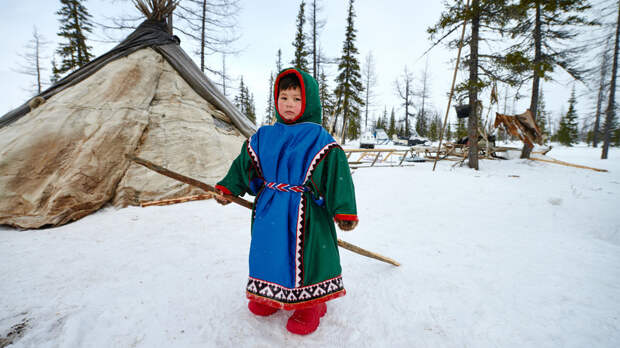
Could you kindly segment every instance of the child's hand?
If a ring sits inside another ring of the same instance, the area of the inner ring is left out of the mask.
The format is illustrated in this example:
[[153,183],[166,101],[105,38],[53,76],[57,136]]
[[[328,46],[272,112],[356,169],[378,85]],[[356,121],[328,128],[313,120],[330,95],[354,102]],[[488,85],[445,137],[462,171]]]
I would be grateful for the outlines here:
[[354,229],[358,224],[358,221],[340,220],[336,220],[337,223],[340,229],[344,231],[350,231]]
[[231,201],[224,197],[224,193],[221,190],[217,189],[214,198],[218,203],[222,205],[226,205],[230,203]]

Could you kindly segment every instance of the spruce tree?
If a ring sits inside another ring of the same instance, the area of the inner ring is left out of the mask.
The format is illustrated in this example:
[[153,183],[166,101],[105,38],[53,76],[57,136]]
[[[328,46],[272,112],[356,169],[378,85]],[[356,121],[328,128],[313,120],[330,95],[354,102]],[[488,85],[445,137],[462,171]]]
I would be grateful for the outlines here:
[[268,99],[267,106],[265,110],[265,117],[264,124],[269,125],[270,125],[274,122],[275,118],[275,114],[274,91],[274,77],[273,73],[270,73],[269,86],[269,94]]
[[276,63],[276,69],[277,73],[279,73],[283,70],[282,61],[282,54],[281,49],[278,49]]
[[455,138],[457,141],[467,136],[468,136],[467,129],[464,121],[462,118],[458,118],[457,120],[456,127],[456,131]]
[[544,100],[543,90],[541,88],[539,93],[537,109],[538,116],[536,119],[536,124],[538,125],[539,129],[545,138],[549,136],[547,128],[548,119],[548,115],[546,109],[546,104]]
[[245,90],[246,96],[247,96],[245,110],[246,108],[246,116],[255,126],[256,124],[256,111],[254,99],[254,95],[249,92],[247,85],[246,86],[246,92]]
[[[496,50],[492,51],[484,51],[484,49],[493,49],[494,45],[487,43],[498,35],[506,32],[505,28],[508,20],[508,0],[472,0],[470,6],[466,8],[463,1],[445,2],[446,8],[435,26],[427,29],[432,39],[439,38],[435,43],[436,44],[449,37],[451,33],[459,32],[459,28],[466,20],[470,32],[464,43],[469,49],[469,60],[463,64],[470,70],[468,80],[457,87],[457,91],[467,91],[469,98],[469,105],[478,105],[478,95],[484,87],[488,86],[495,81],[500,81],[512,84],[518,84],[521,79],[518,75],[505,70],[505,56]],[[468,136],[472,139],[477,139],[479,121],[478,108],[473,107],[468,120]],[[473,141],[469,146],[468,159],[469,168],[478,169],[478,149],[477,142]],[[453,48],[458,47],[459,40],[452,41],[448,45]]]
[[323,68],[321,67],[318,81],[319,87],[319,95],[321,100],[322,110],[322,124],[325,129],[327,129],[330,122],[330,118],[333,112],[334,107],[331,93],[330,93],[326,75]]
[[569,105],[567,113],[563,115],[560,121],[560,127],[558,131],[558,141],[562,144],[567,146],[571,146],[578,142],[578,132],[577,115],[575,107],[576,101],[575,93],[575,89],[573,88],[571,95],[569,99]]
[[295,68],[308,72],[308,58],[309,53],[305,46],[306,41],[306,37],[304,32],[305,14],[305,1],[303,0],[300,4],[299,12],[297,18],[297,28],[296,32],[295,39],[292,44],[295,49],[294,58],[291,63]]
[[84,6],[82,0],[60,0],[62,6],[60,10],[55,13],[61,17],[59,20],[61,24],[60,30],[57,34],[65,41],[60,43],[57,53],[62,59],[59,67],[52,73],[57,74],[63,74],[77,69],[89,62],[93,56],[90,52],[92,47],[88,46],[86,42],[86,33],[91,33],[92,29],[91,16]]
[[[569,40],[574,39],[578,34],[576,26],[593,25],[593,22],[587,20],[584,14],[591,7],[588,0],[567,0],[557,1],[521,0],[508,7],[514,23],[510,31],[512,36],[518,39],[514,45],[508,49],[508,53],[506,57],[506,65],[517,74],[529,74],[527,78],[532,80],[531,100],[529,108],[535,120],[538,116],[537,108],[540,84],[540,78],[547,79],[556,67],[561,68],[577,80],[581,80],[583,72],[577,62],[578,55],[582,52],[583,48],[573,47],[567,44]],[[521,158],[528,158],[532,148],[525,144],[522,151]]]
[[50,78],[50,82],[52,85],[56,84],[56,82],[60,80],[61,77],[58,71],[57,65],[54,57],[52,60],[52,74]]
[[[342,54],[338,67],[339,73],[336,79],[337,85],[334,93],[338,100],[340,101],[337,106],[336,115],[341,114],[343,118],[342,141],[345,142],[346,137],[351,138],[358,138],[360,131],[360,108],[364,103],[361,97],[363,91],[363,87],[361,81],[360,66],[356,56],[359,52],[355,46],[356,31],[353,20],[355,16],[353,6],[354,0],[350,0],[347,19],[347,24]],[[337,122],[337,116],[333,123]]]
[[388,124],[388,117],[387,106],[384,106],[384,111],[382,116],[380,119],[380,124],[378,128],[384,129],[385,130],[387,128]]
[[252,93],[251,95],[247,86],[243,81],[243,77],[241,77],[240,82],[239,90],[239,94],[234,98],[233,102],[237,109],[251,121],[256,125],[256,112],[255,108],[254,97]]
[[389,127],[387,131],[387,134],[390,139],[392,139],[392,136],[397,133],[396,129],[395,112],[393,107],[392,109],[389,123]]
[[416,118],[415,131],[416,129],[417,134],[421,136],[422,137],[426,137],[428,132],[428,120],[426,116],[426,112],[419,112]]

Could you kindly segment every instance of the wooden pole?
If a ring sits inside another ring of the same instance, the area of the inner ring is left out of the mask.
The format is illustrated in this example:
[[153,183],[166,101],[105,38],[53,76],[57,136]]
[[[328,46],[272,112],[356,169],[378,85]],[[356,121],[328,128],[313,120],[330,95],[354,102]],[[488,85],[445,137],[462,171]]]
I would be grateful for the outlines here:
[[206,193],[208,194],[203,194],[183,197],[177,198],[142,202],[140,204],[141,207],[156,206],[162,206],[198,200],[204,200],[209,199],[213,197],[213,193]]
[[591,167],[564,162],[556,159],[542,159],[538,158],[530,157],[529,160],[545,162],[550,163],[558,164],[571,167],[593,170],[599,172],[608,172],[608,170],[604,169],[595,168]]
[[[207,184],[172,171],[157,165],[151,162],[126,153],[125,157],[132,161],[167,177],[186,183],[192,186],[200,188],[207,192],[217,194],[217,190],[212,186]],[[343,248],[367,257],[373,258],[399,267],[401,264],[389,258],[356,246],[338,239],[338,245]],[[250,202],[242,198],[230,195],[222,195],[227,199],[235,203],[250,209],[252,209],[253,203]]]
[[[451,87],[445,116],[441,131],[439,145],[433,167],[433,171],[435,171],[436,165],[439,158],[439,154],[440,152],[443,139],[443,136],[445,129],[454,92],[454,88],[458,70],[464,38],[465,33],[466,29],[467,20],[465,16],[463,24],[461,39],[460,38],[459,46],[455,68]],[[465,9],[467,10],[469,6],[469,0],[467,0]]]
[[376,259],[383,262],[389,263],[395,266],[400,266],[400,263],[390,258],[374,253],[356,246],[347,242],[338,239],[338,245],[343,248],[361,255],[371,258]]
[[408,149],[404,154],[400,162],[399,161],[399,166],[401,166],[407,155],[409,151]]
[[[207,192],[213,193],[217,194],[217,190],[212,186],[207,184],[183,175],[169,170],[153,163],[149,161],[142,159],[132,155],[126,154],[125,157],[130,160],[147,168],[159,173],[163,175],[182,182],[186,183],[192,186],[200,188]],[[252,209],[252,203],[239,197],[231,195],[222,195],[227,199],[235,203],[250,209]]]

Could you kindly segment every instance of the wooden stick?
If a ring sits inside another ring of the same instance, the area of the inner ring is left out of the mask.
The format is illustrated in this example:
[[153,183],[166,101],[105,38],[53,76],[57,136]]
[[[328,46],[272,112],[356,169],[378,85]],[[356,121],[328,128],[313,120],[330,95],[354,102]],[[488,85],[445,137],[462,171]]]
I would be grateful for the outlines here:
[[213,197],[213,194],[207,193],[208,194],[203,194],[183,197],[170,199],[152,201],[142,202],[140,204],[141,207],[156,206],[162,206],[180,203],[191,201],[209,199]]
[[599,172],[608,172],[608,170],[595,168],[581,165],[573,164],[566,162],[560,161],[556,159],[543,159],[530,157],[529,159],[531,160],[544,162],[557,164],[564,165],[566,166],[579,168],[593,170]]
[[[125,157],[130,160],[147,168],[171,178],[188,184],[192,186],[200,188],[207,192],[217,194],[216,189],[212,186],[207,184],[172,171],[157,165],[151,162],[126,153]],[[341,247],[359,254],[363,256],[370,257],[397,266],[401,265],[393,260],[384,256],[369,251],[338,239],[338,245]],[[242,198],[230,195],[222,195],[227,199],[235,203],[250,209],[252,209],[253,203],[250,202]]]
[[390,151],[382,161],[385,162],[387,162],[388,158],[395,152],[393,150],[391,153]]
[[[466,16],[463,22],[461,38],[460,37],[459,45],[455,67],[450,92],[443,124],[442,125],[438,149],[432,170],[435,171],[436,165],[439,159],[439,155],[443,141],[443,137],[448,117],[452,99],[454,94],[454,88],[460,61],[461,55],[467,23]],[[470,1],[468,0],[465,7],[466,12],[468,10]]]
[[401,166],[407,155],[409,151],[408,149],[404,154],[400,162],[399,161],[399,166]]
[[376,259],[383,262],[389,263],[395,266],[400,266],[401,264],[394,260],[390,258],[374,253],[356,246],[347,242],[338,239],[338,245],[343,248],[361,255],[371,258]]
[[377,154],[374,160],[371,165],[371,167],[374,166],[374,165],[378,159],[381,153],[382,152],[377,152]]
[[[130,160],[147,168],[159,173],[163,175],[182,182],[186,183],[192,186],[200,188],[207,192],[213,193],[217,194],[217,190],[212,186],[207,184],[191,178],[169,170],[153,163],[149,161],[142,159],[132,155],[126,154],[125,157]],[[252,209],[252,203],[241,198],[231,195],[222,195],[227,199],[235,203],[243,206],[247,208]]]

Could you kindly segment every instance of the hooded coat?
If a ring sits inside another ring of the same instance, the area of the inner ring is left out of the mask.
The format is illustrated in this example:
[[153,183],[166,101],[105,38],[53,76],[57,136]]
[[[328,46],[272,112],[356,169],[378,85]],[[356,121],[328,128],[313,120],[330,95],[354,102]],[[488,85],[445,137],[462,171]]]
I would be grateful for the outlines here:
[[[334,220],[357,220],[354,186],[345,153],[334,139],[321,125],[321,105],[317,81],[305,72],[295,69],[285,69],[277,76],[274,87],[276,104],[276,124],[262,127],[244,143],[241,150],[224,179],[215,186],[227,194],[240,195],[247,193],[256,196],[252,212],[252,234],[249,257],[249,279],[246,290],[247,298],[270,306],[289,310],[309,307],[344,295],[337,239]],[[289,74],[296,74],[301,84],[302,107],[300,114],[290,122],[282,117],[277,107],[279,80]]]

